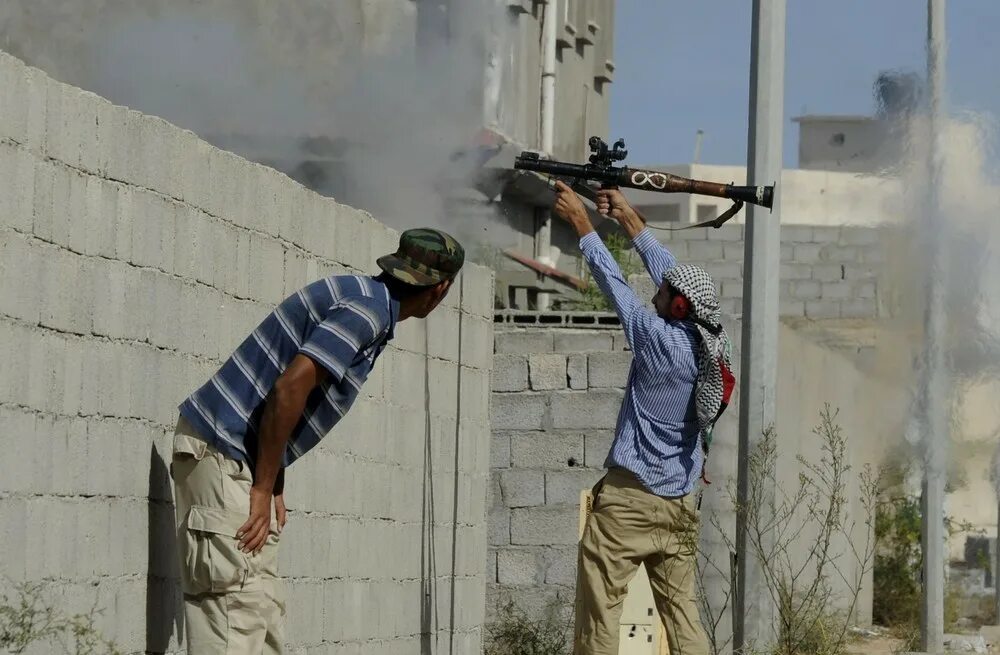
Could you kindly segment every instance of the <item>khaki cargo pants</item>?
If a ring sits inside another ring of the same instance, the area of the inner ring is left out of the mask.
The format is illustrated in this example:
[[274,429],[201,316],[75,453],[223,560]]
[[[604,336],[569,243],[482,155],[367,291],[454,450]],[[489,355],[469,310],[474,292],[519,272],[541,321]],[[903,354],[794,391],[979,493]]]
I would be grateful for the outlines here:
[[278,535],[273,520],[271,532],[261,552],[254,556],[240,552],[235,534],[249,516],[249,496],[252,480],[248,467],[243,463],[226,457],[199,437],[189,422],[181,417],[175,431],[171,469],[174,484],[177,532],[182,589],[184,596],[188,653],[192,655],[257,655],[282,653],[284,640],[283,625],[285,612],[284,591],[277,572]]
[[576,612],[575,655],[618,655],[620,637],[619,622],[628,585],[641,563],[645,563],[657,608],[666,630],[671,655],[708,655],[709,648],[706,634],[701,623],[695,591],[696,555],[699,525],[699,513],[695,494],[670,499],[657,496],[647,491],[634,475],[626,470],[615,467],[595,488],[593,509],[584,529],[579,551]]

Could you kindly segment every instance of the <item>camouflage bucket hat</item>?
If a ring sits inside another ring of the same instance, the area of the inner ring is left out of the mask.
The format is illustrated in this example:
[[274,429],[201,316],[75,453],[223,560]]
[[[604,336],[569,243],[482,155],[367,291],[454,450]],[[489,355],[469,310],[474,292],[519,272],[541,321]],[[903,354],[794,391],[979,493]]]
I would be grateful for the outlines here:
[[395,278],[405,283],[420,286],[430,286],[455,277],[464,263],[464,249],[453,237],[439,230],[427,228],[418,228],[405,231],[401,234],[398,248],[395,253],[380,257],[377,262],[381,269]]

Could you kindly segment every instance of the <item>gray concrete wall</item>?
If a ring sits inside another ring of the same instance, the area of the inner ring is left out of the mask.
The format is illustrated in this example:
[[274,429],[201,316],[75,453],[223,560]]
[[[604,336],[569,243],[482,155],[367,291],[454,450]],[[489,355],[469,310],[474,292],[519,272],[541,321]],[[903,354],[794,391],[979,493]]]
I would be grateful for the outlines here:
[[516,591],[516,600],[531,611],[538,611],[551,601],[571,602],[575,586],[576,552],[580,492],[592,486],[603,473],[604,460],[609,449],[631,357],[621,332],[595,329],[584,331],[536,329],[496,332],[492,389],[491,424],[492,428],[491,461],[492,476],[489,493],[490,548],[487,563],[491,592],[487,605],[488,614],[494,609],[498,591]]
[[[0,577],[4,584],[42,580],[60,611],[102,610],[98,626],[126,652],[179,652],[183,633],[173,534],[174,521],[168,467],[177,404],[208,377],[255,324],[286,294],[325,274],[374,271],[374,256],[394,249],[399,236],[366,214],[311,193],[280,174],[209,146],[195,135],[60,83],[0,52],[0,459]],[[289,586],[288,639],[291,653],[426,653],[453,652],[478,652],[484,608],[489,381],[492,345],[492,273],[471,264],[443,306],[426,321],[403,322],[351,412],[315,451],[290,469],[287,489],[290,514],[279,561]]]
[[[885,243],[895,234],[890,228],[790,226],[782,229],[780,300],[780,314],[785,317],[870,319],[886,314],[886,308],[880,293],[886,286],[883,282]],[[670,233],[662,232],[655,234],[681,262],[701,265],[712,275],[719,289],[724,312],[735,315],[741,312],[743,287],[742,270],[744,246],[742,225],[728,225],[721,229],[701,228]],[[642,298],[651,297],[654,288],[647,276],[637,277]]]
[[[553,601],[569,605],[574,597],[579,494],[599,480],[611,441],[631,358],[620,331],[541,328],[497,330],[492,378],[492,476],[489,500],[488,617],[497,599],[509,595],[533,613]],[[788,494],[793,493],[799,469],[796,456],[818,459],[820,441],[811,431],[819,422],[824,402],[839,410],[838,421],[849,441],[851,470],[848,495],[848,532],[860,548],[864,538],[864,519],[855,477],[866,463],[879,464],[888,444],[899,442],[904,397],[892,379],[885,380],[856,363],[857,348],[841,350],[833,345],[844,341],[787,324],[780,330],[777,433],[780,447],[779,480]],[[728,571],[729,553],[722,535],[710,524],[713,513],[731,538],[735,520],[727,492],[736,475],[739,389],[734,402],[718,425],[709,464],[712,485],[705,489],[701,549],[723,571]],[[730,582],[707,566],[705,580],[711,601],[719,612]],[[856,621],[862,625],[871,620],[871,574],[865,572]],[[859,573],[843,538],[837,541],[838,564],[848,579]],[[739,368],[740,320],[726,319]],[[728,609],[716,631],[723,642],[730,633]],[[839,576],[831,574],[832,584],[839,585]]]

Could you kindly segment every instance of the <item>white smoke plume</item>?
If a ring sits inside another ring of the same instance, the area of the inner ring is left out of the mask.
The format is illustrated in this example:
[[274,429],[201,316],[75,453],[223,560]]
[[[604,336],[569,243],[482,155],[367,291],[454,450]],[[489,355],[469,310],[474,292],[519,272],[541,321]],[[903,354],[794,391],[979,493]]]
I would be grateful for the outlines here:
[[264,0],[24,0],[5,0],[0,6],[0,47],[62,80],[192,130],[213,143],[293,174],[341,201],[369,212],[397,229],[431,224],[457,233],[467,232],[461,216],[449,217],[440,190],[449,184],[468,182],[469,171],[451,164],[452,154],[474,143],[477,130],[485,124],[484,92],[489,51],[502,38],[503,21],[493,14],[500,5],[490,0],[435,1],[389,0],[306,0],[289,4]]

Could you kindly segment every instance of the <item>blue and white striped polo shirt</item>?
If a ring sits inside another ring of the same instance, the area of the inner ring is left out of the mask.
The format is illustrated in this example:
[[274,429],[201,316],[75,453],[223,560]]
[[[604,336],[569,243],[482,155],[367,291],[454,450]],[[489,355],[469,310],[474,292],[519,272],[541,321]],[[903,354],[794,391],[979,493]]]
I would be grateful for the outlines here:
[[390,295],[385,285],[370,277],[354,276],[332,276],[312,283],[289,296],[257,326],[213,377],[180,405],[180,411],[212,445],[228,456],[253,464],[257,458],[258,429],[266,398],[276,380],[298,354],[305,354],[330,372],[325,381],[309,394],[303,414],[290,436],[282,464],[288,466],[318,443],[349,410],[384,346],[391,339],[399,313],[399,304]]
[[[599,287],[614,305],[633,355],[625,396],[619,413],[614,440],[605,465],[622,467],[634,473],[648,490],[660,496],[674,497],[689,494],[700,475],[704,461],[696,412],[694,391],[698,369],[699,336],[693,324],[685,321],[665,320],[644,305],[624,279],[617,263],[596,233],[591,233],[580,239],[580,248]],[[632,240],[636,250],[658,288],[664,272],[676,264],[675,258],[646,228]]]

